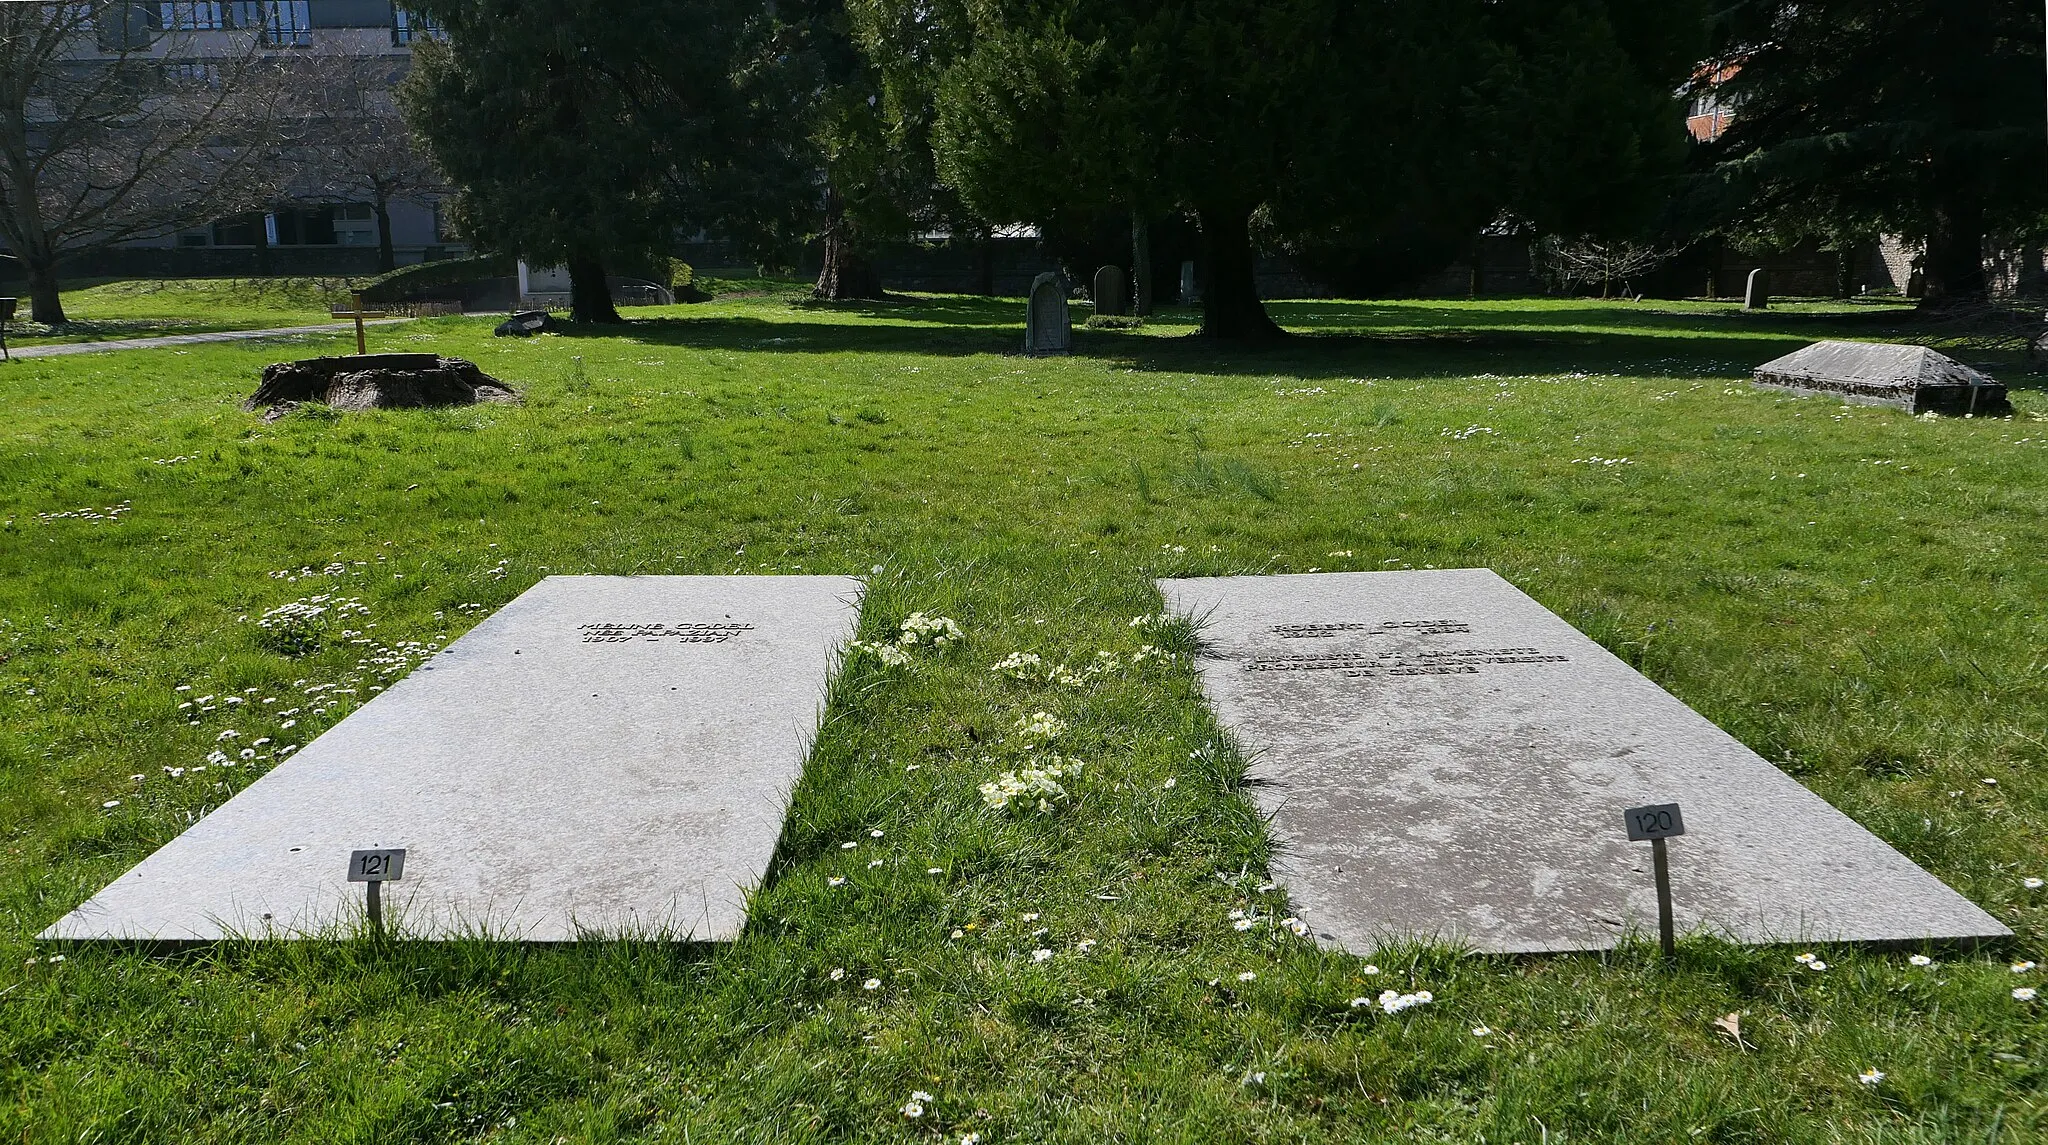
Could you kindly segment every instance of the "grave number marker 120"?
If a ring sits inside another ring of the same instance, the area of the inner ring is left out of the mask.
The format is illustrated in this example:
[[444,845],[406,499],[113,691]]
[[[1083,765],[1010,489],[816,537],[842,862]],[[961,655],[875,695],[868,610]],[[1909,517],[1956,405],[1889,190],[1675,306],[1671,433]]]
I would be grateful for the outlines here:
[[1679,805],[1674,803],[1633,808],[1624,812],[1629,841],[1645,841],[1684,835],[1685,831]]
[[1674,803],[1630,808],[1623,813],[1629,840],[1652,842],[1654,876],[1658,901],[1660,945],[1666,959],[1675,957],[1674,917],[1670,886],[1666,838],[1684,835],[1685,831],[1679,805]]

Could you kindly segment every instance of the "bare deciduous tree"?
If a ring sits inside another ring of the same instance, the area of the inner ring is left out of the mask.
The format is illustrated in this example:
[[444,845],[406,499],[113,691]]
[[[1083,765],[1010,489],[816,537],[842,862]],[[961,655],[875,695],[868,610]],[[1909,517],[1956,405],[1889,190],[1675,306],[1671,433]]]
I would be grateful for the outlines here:
[[54,325],[65,321],[59,289],[58,263],[67,256],[167,234],[261,205],[275,195],[273,126],[283,69],[260,48],[257,29],[225,35],[233,50],[202,55],[191,33],[149,27],[142,6],[125,0],[90,0],[78,3],[0,3],[0,233],[28,278],[33,320]]
[[1679,253],[1678,248],[1664,248],[1621,240],[1607,241],[1585,238],[1572,239],[1550,236],[1539,240],[1531,249],[1539,272],[1555,281],[1561,290],[1568,291],[1579,285],[1599,285],[1603,299],[1619,284],[1627,294],[1631,280],[1654,270]]
[[289,176],[286,189],[296,198],[348,202],[369,201],[378,223],[379,270],[395,269],[390,207],[395,200],[429,205],[451,189],[415,139],[396,105],[393,91],[410,61],[400,56],[369,57],[337,54],[312,56],[292,62],[290,92],[286,102]]

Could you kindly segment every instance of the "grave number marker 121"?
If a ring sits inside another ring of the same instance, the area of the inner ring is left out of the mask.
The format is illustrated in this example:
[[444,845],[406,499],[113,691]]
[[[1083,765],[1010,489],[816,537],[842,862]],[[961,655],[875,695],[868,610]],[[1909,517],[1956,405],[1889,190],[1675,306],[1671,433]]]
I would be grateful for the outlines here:
[[1629,841],[1652,841],[1654,875],[1658,901],[1660,945],[1666,959],[1675,957],[1675,943],[1673,909],[1669,883],[1668,860],[1665,839],[1685,833],[1680,807],[1676,803],[1630,808],[1623,813]]
[[366,883],[368,921],[373,930],[381,933],[382,925],[380,885],[385,881],[396,881],[401,879],[406,852],[404,848],[356,849],[350,856],[347,881]]

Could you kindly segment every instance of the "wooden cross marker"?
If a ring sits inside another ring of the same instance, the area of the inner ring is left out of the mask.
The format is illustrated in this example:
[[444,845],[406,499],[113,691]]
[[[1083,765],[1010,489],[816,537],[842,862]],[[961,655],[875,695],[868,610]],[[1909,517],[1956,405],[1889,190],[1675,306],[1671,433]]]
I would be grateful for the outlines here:
[[365,310],[362,294],[358,292],[352,295],[353,309],[348,311],[336,310],[332,312],[332,316],[338,318],[353,318],[359,355],[366,355],[364,319],[389,317],[388,312],[375,312]]

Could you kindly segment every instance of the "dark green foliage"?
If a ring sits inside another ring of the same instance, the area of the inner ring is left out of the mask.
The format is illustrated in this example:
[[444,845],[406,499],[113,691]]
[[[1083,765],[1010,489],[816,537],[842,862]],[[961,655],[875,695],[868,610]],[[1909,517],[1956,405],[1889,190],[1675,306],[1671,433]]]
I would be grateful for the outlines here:
[[1814,239],[1842,247],[1879,232],[1925,241],[1924,273],[1929,304],[1982,299],[1986,286],[1981,256],[1987,233],[2039,234],[2048,208],[2048,141],[2043,95],[2042,8],[2029,0],[1743,0],[1725,13],[1719,27],[1725,56],[1741,68],[1721,91],[1737,107],[1730,130],[1708,156],[1717,162],[1695,205],[1714,221],[1782,241]]
[[361,292],[366,303],[382,303],[400,301],[419,292],[488,278],[508,276],[516,273],[515,260],[505,255],[483,255],[468,258],[438,260],[410,265],[379,276],[368,283]]
[[808,166],[779,114],[794,96],[787,70],[775,66],[770,26],[761,7],[738,0],[585,0],[540,6],[505,0],[428,0],[417,6],[448,28],[448,43],[422,45],[402,93],[409,120],[462,191],[455,214],[463,231],[481,246],[569,267],[577,318],[617,320],[603,285],[606,264],[644,261],[666,249],[676,229],[720,225],[741,237],[784,231],[803,200]]
[[1687,73],[1697,21],[1691,4],[1664,4],[1646,14],[1621,4],[1395,0],[1364,6],[1321,0],[1193,0],[1105,5],[998,2],[965,7],[900,0],[864,0],[853,9],[879,59],[936,74],[933,137],[939,172],[974,208],[991,217],[1039,218],[1065,211],[1191,211],[1203,224],[1205,333],[1255,339],[1276,333],[1252,285],[1254,212],[1279,235],[1311,245],[1369,247],[1398,230],[1467,235],[1506,211],[1555,231],[1602,231],[1639,225],[1684,153],[1674,90]]

